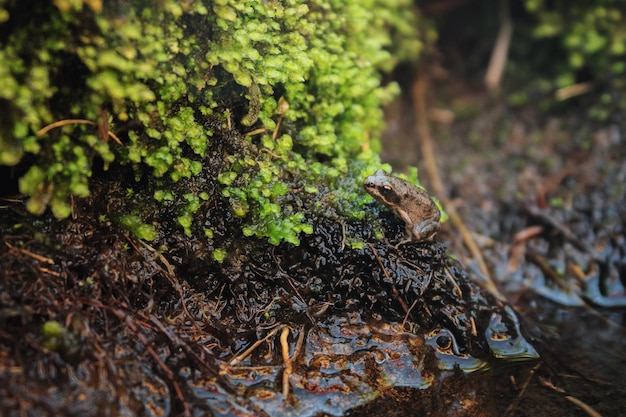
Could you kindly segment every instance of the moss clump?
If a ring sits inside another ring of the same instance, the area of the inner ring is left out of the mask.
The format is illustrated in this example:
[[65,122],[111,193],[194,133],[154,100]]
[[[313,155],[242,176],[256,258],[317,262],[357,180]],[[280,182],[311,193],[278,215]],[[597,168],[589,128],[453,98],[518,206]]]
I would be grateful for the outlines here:
[[[113,164],[130,167],[139,180],[147,171],[154,180],[156,200],[179,206],[177,223],[188,235],[193,231],[195,214],[208,200],[206,188],[180,194],[172,190],[171,183],[192,179],[208,168],[216,181],[206,187],[220,187],[234,215],[245,219],[241,227],[245,234],[268,238],[274,245],[284,240],[298,244],[298,234],[312,231],[302,207],[290,206],[286,195],[296,192],[316,193],[318,184],[337,185],[339,177],[359,178],[377,167],[378,136],[382,127],[381,107],[398,90],[394,84],[381,86],[380,73],[394,67],[399,56],[417,55],[422,46],[415,31],[416,19],[409,1],[367,0],[269,2],[258,0],[189,1],[182,3],[171,0],[115,2],[59,0],[27,7],[16,1],[0,1],[0,59],[8,64],[0,68],[0,165],[22,165],[27,171],[20,179],[20,192],[29,195],[28,209],[39,214],[49,206],[58,219],[70,215],[69,197],[86,197],[95,162],[107,169]],[[229,153],[216,167],[208,165],[208,155],[227,144],[226,132],[246,137],[251,149]],[[356,181],[352,181],[343,213],[358,215]],[[65,121],[53,129],[50,123]],[[195,225],[210,230],[212,225]]]

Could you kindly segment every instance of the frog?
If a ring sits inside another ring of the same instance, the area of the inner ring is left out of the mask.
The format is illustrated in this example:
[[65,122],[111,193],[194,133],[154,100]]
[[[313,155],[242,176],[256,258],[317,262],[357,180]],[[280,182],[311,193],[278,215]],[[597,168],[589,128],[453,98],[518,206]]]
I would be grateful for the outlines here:
[[438,207],[425,190],[401,178],[388,174],[382,168],[373,175],[366,178],[363,183],[365,190],[377,200],[389,208],[394,214],[405,222],[406,237],[400,243],[431,241],[440,229],[440,211]]

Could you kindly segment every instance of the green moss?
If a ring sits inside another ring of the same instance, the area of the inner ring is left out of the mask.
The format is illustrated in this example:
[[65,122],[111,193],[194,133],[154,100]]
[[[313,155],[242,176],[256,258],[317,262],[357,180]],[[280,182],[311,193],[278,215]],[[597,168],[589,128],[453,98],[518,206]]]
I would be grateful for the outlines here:
[[212,254],[213,259],[220,263],[223,262],[227,255],[227,251],[226,250],[222,248],[217,248],[219,249],[215,249]]
[[[384,124],[381,107],[399,91],[395,84],[381,85],[381,71],[390,71],[401,57],[418,55],[422,47],[410,0],[326,0],[281,2],[254,0],[186,1],[162,0],[156,3],[139,0],[113,3],[83,0],[62,0],[25,7],[18,1],[4,1],[0,7],[0,28],[14,28],[0,31],[0,60],[9,64],[0,67],[0,164],[21,164],[30,153],[28,171],[20,181],[20,191],[29,196],[28,209],[39,214],[49,206],[59,219],[70,215],[69,198],[88,196],[94,160],[103,160],[105,169],[113,163],[131,167],[139,179],[147,172],[156,179],[155,200],[178,208],[175,220],[186,235],[220,227],[196,222],[197,212],[209,202],[207,191],[219,186],[217,196],[227,202],[244,235],[268,238],[273,245],[283,241],[299,244],[299,233],[312,233],[311,209],[359,218],[363,216],[360,180],[378,167],[378,137]],[[131,214],[122,218],[121,225],[143,239],[154,240],[157,231]],[[171,185],[181,181],[193,181],[203,173],[212,172],[212,182],[186,191]],[[37,135],[45,125],[70,118],[91,121],[94,125],[69,123]],[[303,208],[299,193],[320,194],[320,206]],[[209,165],[208,156],[226,149],[218,166]],[[103,129],[121,134],[122,146],[102,134]]]
[[133,213],[131,214],[127,214],[120,217],[118,222],[121,227],[126,230],[132,233],[136,237],[148,241],[152,241],[156,239],[158,234],[157,233],[156,228],[152,225],[144,223],[140,215]]
[[43,324],[41,331],[43,338],[43,346],[47,349],[54,351],[59,350],[63,344],[67,334],[67,330],[62,324],[57,321],[53,320],[49,320]]

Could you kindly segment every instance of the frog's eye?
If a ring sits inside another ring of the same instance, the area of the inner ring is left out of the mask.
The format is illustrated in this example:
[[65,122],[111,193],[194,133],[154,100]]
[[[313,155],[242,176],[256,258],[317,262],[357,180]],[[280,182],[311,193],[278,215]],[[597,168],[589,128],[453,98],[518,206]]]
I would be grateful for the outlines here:
[[383,194],[388,195],[393,193],[393,188],[389,185],[383,185],[380,189],[381,194]]

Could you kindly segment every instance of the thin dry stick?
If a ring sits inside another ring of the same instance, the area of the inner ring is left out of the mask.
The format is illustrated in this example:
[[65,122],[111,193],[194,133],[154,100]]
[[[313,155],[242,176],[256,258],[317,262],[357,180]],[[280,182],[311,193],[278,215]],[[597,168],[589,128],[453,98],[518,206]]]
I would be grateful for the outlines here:
[[384,274],[391,283],[392,293],[393,291],[394,295],[407,315],[409,314],[410,310],[406,303],[401,297],[397,289],[393,283],[377,252],[372,244],[368,244]]
[[402,323],[402,329],[405,329],[406,322],[407,322],[411,311],[416,305],[418,301],[416,298],[408,310],[406,311],[405,316]]
[[277,327],[269,333],[262,339],[260,339],[253,343],[250,347],[240,354],[236,356],[229,361],[229,365],[232,366],[243,360],[254,351],[257,347],[277,333],[280,328],[281,327]]
[[499,33],[493,49],[489,65],[484,80],[486,87],[491,91],[495,90],[500,84],[507,59],[508,53],[513,31],[513,25],[510,17],[508,0],[500,0],[500,18],[501,24]]
[[[455,291],[457,292],[457,296],[459,299],[463,299],[463,294],[461,289],[448,267],[444,267],[444,271],[445,271],[447,277],[453,286]],[[454,290],[453,293],[454,295]]]
[[37,270],[43,273],[45,273],[53,276],[58,278],[59,277],[62,275],[59,272],[53,271],[47,268],[43,267],[38,267]]
[[565,398],[580,408],[585,412],[591,417],[602,417],[601,414],[594,410],[592,407],[580,400],[575,397],[570,396],[566,394]]
[[9,249],[10,251],[14,252],[21,253],[32,258],[40,262],[46,263],[52,265],[56,264],[55,263],[53,259],[43,256],[22,248],[14,246],[7,242],[5,242],[5,244]]
[[545,379],[540,377],[539,381],[542,385],[555,391],[561,394],[565,394],[565,398],[569,401],[577,406],[591,417],[601,417],[603,416],[590,406],[577,398],[570,395],[567,395],[565,390],[555,385],[549,381]]
[[[36,132],[36,136],[38,137],[42,136],[51,130],[68,125],[75,124],[97,125],[98,124],[90,120],[80,119],[65,119],[52,123],[48,125]],[[119,145],[123,145],[120,139],[112,132],[107,129],[106,133],[110,137]]]
[[[302,348],[305,335],[304,325],[302,325],[299,331],[299,335],[295,346],[293,355],[290,358],[288,355],[289,347],[288,349],[287,339],[288,333],[289,335],[288,327],[284,328],[281,334],[280,340],[282,348],[282,352],[283,360],[285,363],[285,369],[283,375],[282,386],[283,390],[283,394],[286,400],[289,393],[289,377],[293,372],[293,363],[296,358],[299,354]],[[287,359],[285,362],[285,357]]]
[[289,357],[289,348],[288,341],[289,331],[289,327],[285,326],[281,331],[280,340],[282,354],[282,358],[285,366],[282,379],[282,392],[284,397],[287,398],[289,394],[289,377],[292,372],[292,364]]
[[447,197],[444,192],[444,187],[436,164],[426,109],[426,90],[427,78],[425,73],[418,74],[413,84],[413,97],[416,111],[417,125],[425,167],[431,181],[435,193],[443,205],[452,223],[461,234],[468,249],[477,262],[482,273],[485,279],[484,284],[485,288],[494,296],[501,301],[505,300],[504,296],[500,293],[493,281],[480,250],[471,235],[455,208]]
[[60,127],[73,124],[79,124],[96,125],[96,123],[92,121],[83,119],[65,119],[50,124],[44,127],[37,132],[36,131],[36,136],[38,137],[42,136],[49,131],[54,129]]
[[522,387],[517,397],[509,406],[504,414],[504,417],[511,415],[519,404],[527,389],[534,375],[539,368],[543,364],[540,362],[535,365],[531,370]]
[[303,324],[300,329],[299,335],[296,344],[294,351],[294,354],[291,356],[290,361],[294,361],[302,348],[304,340],[305,334],[305,327]]
[[558,89],[555,93],[555,97],[558,101],[562,101],[588,92],[593,89],[593,83],[583,82],[585,83],[580,83],[572,85]]
[[258,128],[246,133],[244,136],[253,136],[267,132],[268,130],[267,128],[261,127],[263,128]]

